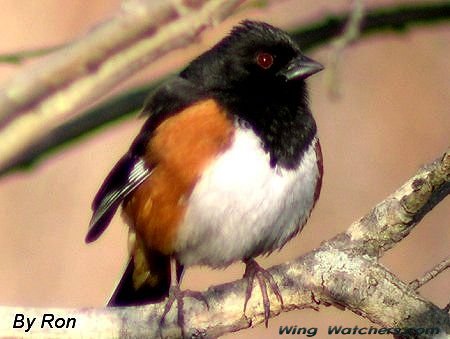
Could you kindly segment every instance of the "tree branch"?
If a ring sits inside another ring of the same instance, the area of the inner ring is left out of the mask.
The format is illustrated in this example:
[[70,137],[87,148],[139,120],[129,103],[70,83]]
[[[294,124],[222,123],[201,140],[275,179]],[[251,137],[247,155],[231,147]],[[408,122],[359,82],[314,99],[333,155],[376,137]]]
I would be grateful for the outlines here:
[[[434,329],[442,335],[450,333],[450,318],[448,313],[418,295],[413,289],[376,261],[382,250],[390,248],[403,239],[428,211],[447,196],[450,183],[450,148],[444,156],[420,170],[393,194],[379,204],[362,219],[352,224],[348,230],[323,243],[319,248],[308,253],[291,262],[272,267],[270,271],[283,294],[284,306],[282,310],[275,295],[270,294],[272,317],[286,311],[308,307],[318,309],[319,305],[334,305],[340,308],[347,308],[381,326],[406,330],[410,328]],[[74,317],[78,323],[75,328],[65,329],[33,328],[33,334],[45,335],[55,337],[74,336],[88,333],[92,336],[119,337],[156,337],[159,332],[159,321],[164,307],[163,303],[137,307],[90,309],[46,309],[7,307],[0,307],[0,333],[6,336],[15,336],[21,333],[11,327],[16,314],[24,314],[42,321],[44,314],[50,313],[58,317]],[[203,294],[210,306],[208,311],[203,303],[195,299],[187,298],[185,305],[186,334],[211,338],[253,326],[264,321],[262,299],[259,293],[254,292],[247,306],[246,314],[242,315],[246,285],[243,279],[210,288]],[[165,337],[179,337],[180,333],[177,323],[176,309],[172,308],[168,315],[163,333]],[[429,333],[416,336],[420,338],[430,338],[434,336]]]
[[[144,100],[150,91],[154,89],[155,84],[148,85],[133,89],[128,92],[117,96],[100,105],[69,120],[54,128],[45,128],[42,135],[35,135],[26,148],[21,151],[16,150],[0,167],[0,176],[19,168],[29,168],[44,155],[56,150],[62,145],[70,142],[104,125],[136,111],[140,109]],[[445,1],[441,2],[403,5],[377,8],[366,11],[360,27],[360,38],[376,33],[389,32],[403,33],[409,28],[425,24],[435,24],[450,19],[450,2]],[[338,15],[330,15],[320,20],[313,22],[295,30],[293,34],[294,38],[304,50],[316,48],[328,42],[341,34],[348,21],[349,13]],[[3,102],[0,95],[0,107]],[[2,136],[0,132],[0,145],[2,141]],[[15,139],[20,139],[17,135]]]
[[[363,36],[385,32],[405,33],[411,28],[421,25],[426,25],[435,24],[441,22],[447,22],[450,17],[450,5],[448,1],[439,1],[431,2],[425,1],[421,3],[407,4],[401,4],[370,9],[366,9],[365,14],[360,25],[360,34]],[[330,15],[313,25],[298,29],[293,32],[299,45],[304,48],[313,49],[318,47],[322,44],[341,35],[345,27],[352,12],[341,15]]]
[[429,271],[422,277],[420,279],[416,279],[412,281],[409,285],[412,289],[416,290],[427,283],[433,279],[441,273],[450,267],[450,257],[447,258],[443,260]]
[[123,3],[121,11],[112,19],[98,27],[83,38],[49,56],[39,65],[33,69],[28,69],[18,75],[0,91],[0,168],[7,166],[17,154],[25,150],[38,139],[46,135],[49,131],[112,88],[116,84],[147,64],[175,49],[187,45],[196,39],[204,29],[229,15],[243,0],[152,1],[136,0],[129,0]]
[[348,240],[346,241],[351,249],[364,255],[368,255],[377,258],[381,256],[383,252],[391,248],[409,234],[414,227],[432,208],[450,193],[450,150],[448,150],[442,158],[422,169],[413,177],[409,180],[397,191],[375,207],[371,212],[350,226],[346,233]]

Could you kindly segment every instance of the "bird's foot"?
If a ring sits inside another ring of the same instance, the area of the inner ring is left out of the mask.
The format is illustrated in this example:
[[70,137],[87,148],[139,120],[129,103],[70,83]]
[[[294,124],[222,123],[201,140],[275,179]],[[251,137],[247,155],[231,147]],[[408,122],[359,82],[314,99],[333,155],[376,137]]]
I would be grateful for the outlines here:
[[280,303],[283,308],[283,300],[279,288],[270,272],[259,266],[257,262],[253,259],[245,260],[246,267],[244,277],[247,281],[246,296],[244,306],[244,314],[246,310],[247,303],[251,296],[253,288],[253,283],[256,276],[262,295],[264,310],[265,326],[268,327],[268,322],[270,315],[270,302],[267,291],[267,284],[268,284]]
[[176,300],[177,306],[177,323],[181,330],[181,337],[186,338],[185,328],[184,309],[184,297],[190,297],[202,302],[206,305],[206,306],[209,311],[209,305],[205,297],[202,293],[197,291],[185,290],[181,291],[179,285],[175,285],[170,287],[168,299],[164,309],[163,313],[159,322],[159,329],[160,337],[163,338],[162,331],[163,325],[164,327],[166,317]]

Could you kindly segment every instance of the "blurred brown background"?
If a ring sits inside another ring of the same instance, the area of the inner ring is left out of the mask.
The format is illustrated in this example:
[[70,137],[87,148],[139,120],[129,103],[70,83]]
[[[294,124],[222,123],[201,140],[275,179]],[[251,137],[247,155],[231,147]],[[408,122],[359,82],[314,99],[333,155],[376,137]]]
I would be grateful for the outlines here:
[[[338,74],[341,98],[332,100],[324,72],[310,79],[312,108],[318,123],[324,156],[325,174],[321,198],[306,228],[280,252],[259,260],[265,267],[291,259],[316,247],[324,240],[346,229],[348,225],[397,188],[422,165],[438,157],[450,144],[450,30],[448,23],[430,27],[418,27],[404,35],[382,34],[365,39],[344,51]],[[121,272],[126,256],[126,230],[120,216],[116,216],[106,234],[97,242],[88,246],[83,243],[90,215],[90,203],[104,177],[125,150],[142,123],[135,118],[112,126],[78,143],[39,165],[32,172],[16,173],[0,180],[0,305],[56,307],[100,307],[104,304]],[[57,0],[24,1],[2,0],[0,16],[0,54],[63,43],[79,36],[114,13],[120,4],[119,0],[74,0],[62,2]],[[147,81],[169,69],[175,69],[213,44],[234,24],[243,18],[261,19],[286,29],[333,11],[349,8],[351,1],[286,0],[269,2],[270,9],[245,8],[223,25],[206,35],[199,45],[148,67],[120,88]],[[382,262],[405,281],[413,280],[450,253],[450,202],[448,198],[428,215],[409,237],[384,256]],[[329,325],[356,326],[370,323],[348,311],[344,312],[331,307],[316,311],[304,310],[286,313],[270,321],[268,330],[261,326],[228,337],[278,337],[278,325],[319,326],[318,338],[325,337]],[[243,264],[237,264],[222,272],[201,268],[189,269],[183,287],[199,290],[241,277],[244,269]],[[441,307],[450,301],[450,270],[420,289],[420,293]],[[0,82],[6,81],[22,66],[0,65]],[[330,47],[317,50],[312,56],[326,65],[331,51]],[[392,3],[397,1],[367,1],[368,6]]]

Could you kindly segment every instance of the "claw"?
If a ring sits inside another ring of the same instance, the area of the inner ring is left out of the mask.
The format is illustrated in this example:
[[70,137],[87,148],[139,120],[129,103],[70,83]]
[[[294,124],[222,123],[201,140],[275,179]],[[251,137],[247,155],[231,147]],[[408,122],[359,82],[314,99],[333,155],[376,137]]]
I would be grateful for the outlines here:
[[209,311],[209,305],[206,298],[201,292],[188,290],[180,291],[179,285],[175,285],[170,288],[168,299],[164,309],[163,313],[159,322],[159,333],[161,338],[163,338],[162,331],[163,325],[164,327],[166,317],[173,305],[176,300],[177,306],[177,323],[180,328],[181,332],[181,337],[186,338],[185,328],[184,309],[184,297],[191,297],[204,303]]
[[253,288],[253,283],[256,276],[262,294],[264,311],[265,326],[268,327],[268,322],[270,315],[270,302],[267,291],[267,283],[280,303],[283,309],[283,301],[281,293],[272,275],[266,270],[259,266],[257,262],[252,259],[244,261],[246,265],[246,269],[243,277],[247,280],[246,296],[244,306],[244,313],[245,313],[248,301],[251,296]]

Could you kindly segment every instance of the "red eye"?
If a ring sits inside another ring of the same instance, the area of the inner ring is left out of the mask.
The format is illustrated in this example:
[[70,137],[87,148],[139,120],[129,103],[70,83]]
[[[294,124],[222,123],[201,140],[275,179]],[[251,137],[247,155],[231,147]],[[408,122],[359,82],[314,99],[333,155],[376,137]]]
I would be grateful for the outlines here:
[[273,62],[274,60],[272,55],[268,53],[262,52],[257,54],[257,58],[256,59],[257,63],[261,68],[266,69],[270,68],[273,64]]

